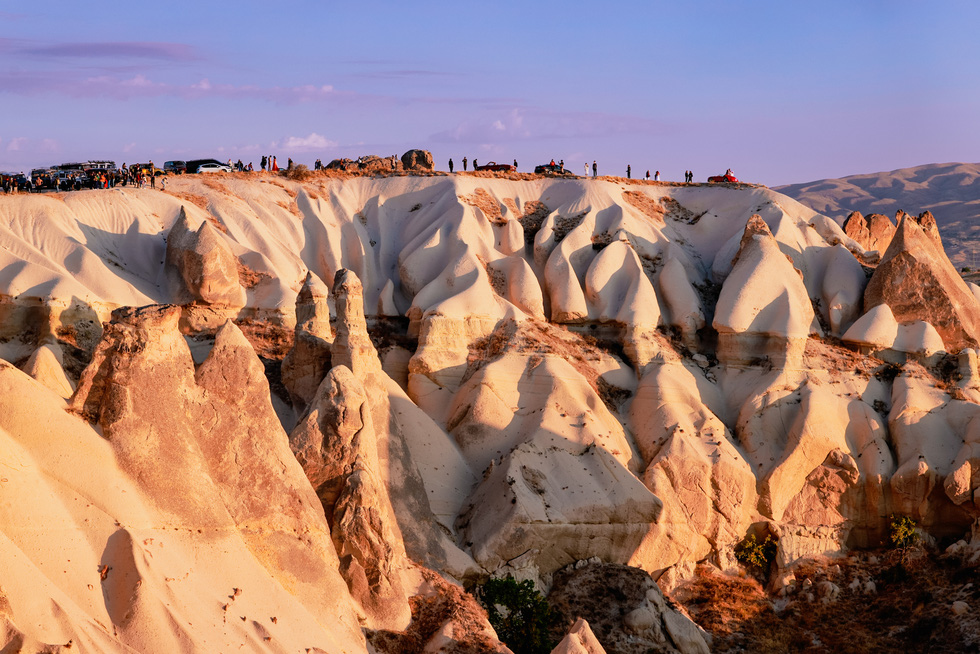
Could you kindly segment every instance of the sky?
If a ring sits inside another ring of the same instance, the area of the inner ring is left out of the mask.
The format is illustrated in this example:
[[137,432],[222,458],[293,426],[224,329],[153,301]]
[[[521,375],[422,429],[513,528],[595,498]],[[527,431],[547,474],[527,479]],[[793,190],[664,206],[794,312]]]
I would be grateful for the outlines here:
[[898,0],[598,2],[579,1],[409,2],[260,1],[101,2],[0,3],[0,170],[18,171],[70,161],[107,158],[120,163],[212,157],[258,163],[264,153],[312,166],[315,159],[399,154],[416,147],[432,151],[438,169],[446,169],[448,159],[509,162],[517,158],[522,171],[555,158],[575,172],[597,160],[600,174],[660,172],[663,179],[680,179],[689,168],[697,181],[731,168],[743,180],[772,186],[935,163],[980,161],[980,3],[970,0],[927,3]]

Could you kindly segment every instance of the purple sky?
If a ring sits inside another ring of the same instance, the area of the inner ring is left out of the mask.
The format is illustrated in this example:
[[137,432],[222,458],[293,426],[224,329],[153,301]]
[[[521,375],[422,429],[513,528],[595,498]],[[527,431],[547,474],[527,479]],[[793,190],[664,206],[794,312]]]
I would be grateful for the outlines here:
[[213,157],[257,162],[264,152],[311,165],[316,158],[402,153],[413,146],[431,150],[441,170],[449,157],[519,162],[522,171],[555,157],[577,172],[596,158],[601,175],[660,170],[664,179],[680,179],[687,168],[700,180],[731,167],[744,180],[774,185],[941,162],[980,160],[980,2],[921,3],[902,0],[583,3],[579,2],[255,2],[241,0],[231,3],[22,3],[0,15],[0,170],[21,170],[68,161],[105,158],[123,162]]

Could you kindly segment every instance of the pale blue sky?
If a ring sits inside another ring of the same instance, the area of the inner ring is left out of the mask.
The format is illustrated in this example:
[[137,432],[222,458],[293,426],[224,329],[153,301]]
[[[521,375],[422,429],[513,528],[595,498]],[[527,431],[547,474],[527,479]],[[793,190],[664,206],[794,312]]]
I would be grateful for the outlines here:
[[306,163],[343,156],[400,154],[413,146],[431,150],[440,169],[449,157],[520,162],[523,170],[555,157],[577,172],[595,158],[606,175],[660,170],[666,179],[679,179],[688,167],[701,179],[730,167],[745,180],[773,185],[947,161],[978,161],[980,144],[980,3],[880,1],[824,2],[439,2],[237,2],[0,3],[0,170],[18,170],[70,160],[104,158],[127,162],[212,156],[257,161],[264,152]]

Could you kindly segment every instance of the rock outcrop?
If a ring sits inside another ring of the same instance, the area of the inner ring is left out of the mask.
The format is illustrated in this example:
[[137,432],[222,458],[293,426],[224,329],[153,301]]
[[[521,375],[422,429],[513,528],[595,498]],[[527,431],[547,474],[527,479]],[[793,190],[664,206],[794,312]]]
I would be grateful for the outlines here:
[[418,149],[412,149],[403,154],[401,158],[401,162],[405,170],[410,171],[432,171],[434,167],[433,157],[430,151]]
[[408,565],[401,537],[381,474],[376,433],[364,388],[347,367],[339,365],[331,369],[321,384],[305,416],[289,435],[293,450],[319,497],[332,528],[331,535],[340,559],[340,568],[353,596],[366,611],[371,629],[403,630],[412,618],[404,578]]
[[556,574],[548,600],[568,625],[578,618],[586,620],[596,638],[606,651],[627,654],[709,654],[710,650],[703,631],[686,616],[667,604],[658,586],[647,573],[637,568],[609,563],[580,561]]
[[865,217],[859,211],[854,211],[844,220],[843,227],[846,234],[860,244],[865,250],[876,251],[881,255],[887,248],[896,230],[895,224],[886,216],[876,213]]
[[302,416],[331,366],[331,351],[333,340],[328,299],[329,291],[320,279],[309,271],[296,300],[296,324],[293,346],[283,359],[281,371],[283,384],[288,392],[296,416]]
[[[549,574],[574,561],[599,556],[602,560],[626,563],[661,512],[662,503],[625,468],[601,447],[590,446],[578,451],[533,442],[519,445],[485,473],[485,478],[468,502],[457,527],[472,548],[475,559],[488,570],[514,569],[533,577]],[[562,542],[562,548],[549,547],[549,543]]]
[[176,294],[181,294],[180,286],[191,302],[233,307],[242,307],[245,303],[245,292],[239,281],[238,260],[215,227],[205,219],[195,231],[191,227],[183,206],[177,221],[171,229],[167,237],[166,259],[168,267],[177,274],[171,276]]
[[867,286],[864,297],[864,307],[867,312],[882,304],[887,304],[898,324],[916,321],[926,322],[934,326],[948,350],[954,352],[980,344],[980,303],[956,271],[934,239],[914,220],[906,216],[900,223],[893,239]]
[[[197,370],[178,326],[180,309],[171,305],[116,310],[70,404],[72,410],[97,424],[112,447],[118,466],[140,484],[141,493],[179,524],[220,541],[233,533],[271,576],[305,603],[321,623],[351,636],[358,628],[322,508],[293,455],[272,405],[263,366],[238,328],[229,322],[217,334],[213,350]],[[121,570],[135,545],[132,534],[124,535],[106,564]]]
[[588,622],[582,618],[578,618],[558,645],[552,650],[551,654],[606,654],[606,650],[601,645],[589,626]]
[[783,252],[764,221],[754,214],[747,222],[731,272],[724,282],[716,307],[712,325],[718,332],[718,358],[727,364],[742,365],[765,358],[777,366],[800,366],[805,341],[811,332],[814,316],[813,308],[801,274]]

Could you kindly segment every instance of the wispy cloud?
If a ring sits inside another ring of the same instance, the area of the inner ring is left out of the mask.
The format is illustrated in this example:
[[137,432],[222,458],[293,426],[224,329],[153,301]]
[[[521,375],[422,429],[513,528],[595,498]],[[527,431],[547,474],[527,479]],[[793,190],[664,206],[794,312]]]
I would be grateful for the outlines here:
[[0,94],[34,95],[47,93],[80,98],[98,98],[107,97],[122,100],[143,97],[170,96],[188,99],[212,97],[220,97],[230,99],[256,99],[278,104],[292,104],[308,102],[383,99],[381,96],[338,90],[331,85],[270,86],[221,84],[204,79],[188,84],[175,84],[156,81],[142,74],[130,76],[102,75],[83,77],[63,72],[14,72],[0,71]]
[[32,56],[68,59],[95,59],[102,58],[125,59],[141,59],[184,62],[201,60],[196,48],[186,44],[163,42],[71,42],[49,45],[39,45],[23,47],[19,51]]
[[499,113],[489,113],[461,123],[452,128],[432,135],[433,140],[441,142],[479,143],[486,144],[544,139],[599,137],[627,133],[650,133],[664,127],[656,121],[641,117],[585,112],[563,112],[531,107],[522,107]]
[[280,147],[285,150],[305,152],[305,151],[318,150],[337,147],[338,143],[330,140],[321,135],[314,132],[305,137],[298,137],[292,136],[288,137],[275,147]]
[[17,152],[22,151],[26,147],[28,143],[28,139],[25,137],[15,137],[10,140],[6,147],[6,151],[11,152]]

